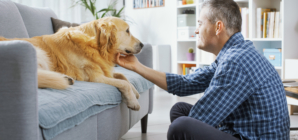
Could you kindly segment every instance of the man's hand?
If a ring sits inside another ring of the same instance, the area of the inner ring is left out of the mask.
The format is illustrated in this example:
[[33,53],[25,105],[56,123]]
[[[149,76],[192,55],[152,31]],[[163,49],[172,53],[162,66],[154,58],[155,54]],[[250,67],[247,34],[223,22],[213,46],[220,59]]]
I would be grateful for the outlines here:
[[122,55],[119,52],[116,57],[116,63],[122,67],[123,67],[130,70],[135,71],[136,71],[136,69],[140,64],[140,63],[137,58],[133,55],[120,56]]
[[133,55],[121,56],[119,52],[116,56],[116,63],[120,66],[138,73],[139,74],[148,80],[160,87],[164,89],[165,90],[167,90],[166,74],[164,72],[160,72],[147,67],[140,63],[137,58]]

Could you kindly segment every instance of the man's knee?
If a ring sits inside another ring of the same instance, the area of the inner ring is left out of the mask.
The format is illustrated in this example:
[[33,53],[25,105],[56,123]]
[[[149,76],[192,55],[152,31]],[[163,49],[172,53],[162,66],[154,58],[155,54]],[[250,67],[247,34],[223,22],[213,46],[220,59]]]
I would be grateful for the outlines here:
[[172,123],[176,118],[177,118],[181,116],[185,116],[185,113],[184,115],[181,109],[181,107],[184,106],[182,105],[186,103],[183,102],[179,102],[174,105],[173,106],[170,111],[170,119]]
[[176,111],[180,109],[178,108],[182,108],[180,107],[184,105],[182,104],[186,104],[183,102],[178,102],[174,105],[173,105],[170,111],[170,115],[171,114]]
[[172,123],[169,127],[168,134],[168,136],[173,136],[179,134],[184,133],[184,132],[187,128],[190,125],[188,125],[190,122],[190,117],[184,116],[182,116],[178,118],[174,121]]
[[203,122],[190,117],[182,116],[173,121],[169,128],[167,136],[168,140],[196,140],[200,139],[205,140],[216,140],[220,139],[237,140],[236,138],[231,135],[218,130],[215,128]]

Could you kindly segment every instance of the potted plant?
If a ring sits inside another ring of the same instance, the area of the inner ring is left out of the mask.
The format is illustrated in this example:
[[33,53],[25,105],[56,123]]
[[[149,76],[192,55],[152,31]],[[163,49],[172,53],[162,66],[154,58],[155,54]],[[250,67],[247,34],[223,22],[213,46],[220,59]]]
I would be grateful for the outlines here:
[[194,49],[193,48],[189,48],[188,51],[187,56],[187,60],[190,61],[194,61],[195,56]]
[[77,0],[74,5],[74,6],[78,4],[79,4],[85,8],[86,10],[88,9],[92,14],[96,20],[102,18],[106,16],[111,16],[121,18],[123,9],[124,9],[124,5],[118,12],[117,9],[115,7],[117,3],[117,0],[112,0],[110,4],[109,4],[107,8],[102,9],[98,11],[97,10],[95,5],[97,0]]

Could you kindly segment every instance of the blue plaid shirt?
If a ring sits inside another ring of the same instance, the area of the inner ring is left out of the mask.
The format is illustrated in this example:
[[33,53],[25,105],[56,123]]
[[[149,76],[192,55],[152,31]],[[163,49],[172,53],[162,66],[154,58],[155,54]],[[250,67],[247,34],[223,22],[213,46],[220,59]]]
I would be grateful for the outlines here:
[[168,92],[180,96],[186,96],[198,93],[205,92],[204,96],[192,107],[189,116],[215,127],[220,130],[234,135],[239,134],[243,140],[289,140],[289,130],[290,124],[285,93],[282,82],[276,70],[264,56],[258,53],[251,41],[245,41],[241,33],[239,32],[232,36],[224,46],[218,55],[214,63],[207,67],[203,68],[199,68],[193,73],[185,76],[174,74],[166,73],[167,84]]

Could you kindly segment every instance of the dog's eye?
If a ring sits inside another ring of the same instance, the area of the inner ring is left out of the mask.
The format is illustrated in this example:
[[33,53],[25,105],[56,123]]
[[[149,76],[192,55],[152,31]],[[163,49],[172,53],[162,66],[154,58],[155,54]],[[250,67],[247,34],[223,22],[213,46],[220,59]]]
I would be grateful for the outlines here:
[[126,32],[129,33],[129,29],[127,29]]

